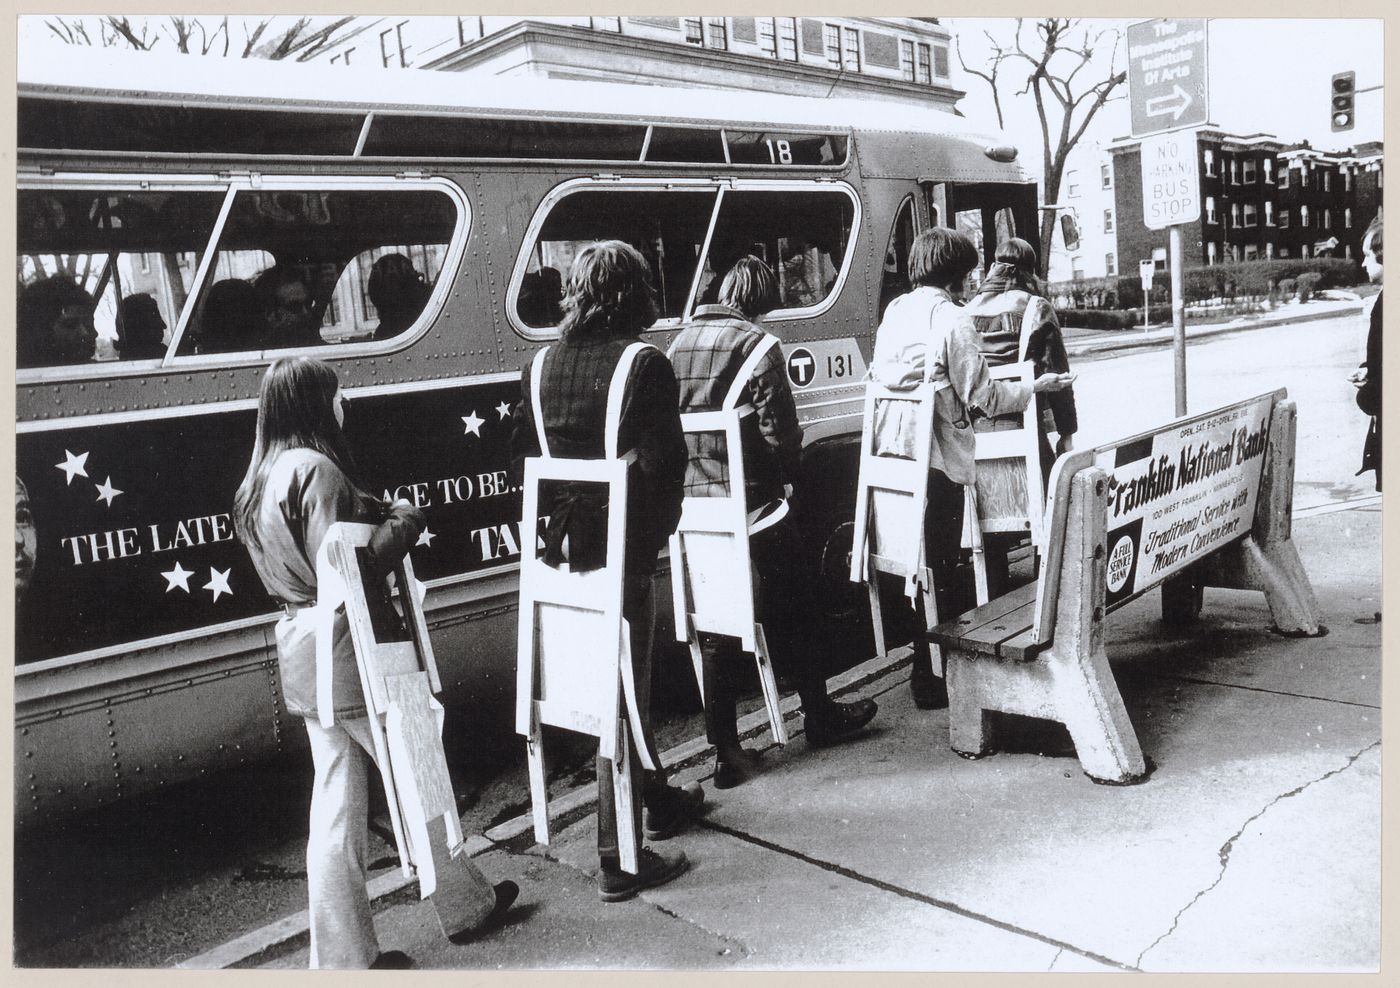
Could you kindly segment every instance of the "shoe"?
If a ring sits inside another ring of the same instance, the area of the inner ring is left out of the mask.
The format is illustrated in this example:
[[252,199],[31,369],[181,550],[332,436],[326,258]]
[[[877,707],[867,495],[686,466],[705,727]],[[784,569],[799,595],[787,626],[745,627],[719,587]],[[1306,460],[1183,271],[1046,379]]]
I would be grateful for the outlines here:
[[806,740],[810,747],[825,747],[850,739],[869,723],[877,713],[878,707],[874,700],[863,699],[848,703],[833,703],[827,708],[816,714],[806,714],[805,723]]
[[931,674],[921,675],[914,673],[910,679],[910,690],[915,706],[921,710],[945,709],[949,704],[946,680]]
[[660,854],[647,848],[642,848],[639,854],[638,873],[634,875],[621,870],[620,866],[605,861],[600,869],[598,878],[600,899],[606,902],[616,902],[633,898],[641,891],[668,883],[686,871],[690,863],[682,851],[669,856]]
[[465,945],[486,934],[501,925],[505,917],[517,899],[520,889],[514,881],[505,880],[494,885],[495,902],[491,911],[479,926],[459,931],[448,936],[449,941],[456,945]]
[[733,788],[761,773],[763,769],[760,753],[740,747],[724,753],[716,752],[713,781],[714,788],[721,790]]
[[657,806],[646,807],[644,833],[648,840],[659,841],[667,839],[678,833],[697,816],[704,801],[704,792],[699,783],[691,782],[682,787],[667,787],[665,795],[656,800]]
[[392,950],[379,953],[375,960],[370,965],[370,970],[406,970],[411,968],[413,964],[412,960],[404,951]]

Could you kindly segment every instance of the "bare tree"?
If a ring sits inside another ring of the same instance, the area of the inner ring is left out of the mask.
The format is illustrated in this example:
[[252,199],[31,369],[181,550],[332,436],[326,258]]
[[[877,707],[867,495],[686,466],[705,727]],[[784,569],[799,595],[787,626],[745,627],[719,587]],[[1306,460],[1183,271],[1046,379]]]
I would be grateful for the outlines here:
[[[1048,18],[1031,22],[1032,31],[1028,33],[1025,19],[1017,17],[1015,34],[1010,42],[1003,42],[986,33],[992,51],[985,70],[968,67],[959,44],[958,53],[964,71],[985,81],[991,89],[1000,128],[1003,124],[1002,85],[1022,85],[1013,95],[1033,95],[1043,139],[1043,195],[1045,204],[1058,202],[1066,160],[1097,113],[1126,78],[1125,71],[1117,70],[1120,32],[1112,28],[1093,32],[1078,19]],[[1047,272],[1056,216],[1048,210],[1041,216],[1039,236],[1039,263],[1042,276]],[[1095,48],[1108,39],[1113,45],[1107,63],[1095,62]]]
[[[51,17],[44,21],[49,30],[68,44],[97,47],[123,47],[144,51],[151,50],[167,36],[179,53],[228,57],[233,46],[228,16],[221,17],[216,25],[199,17],[167,16],[154,28],[151,20],[112,15],[106,15],[96,20],[100,40],[93,42],[86,19],[79,17]],[[293,58],[306,61],[327,45],[340,40],[340,32],[354,21],[355,17],[340,17],[315,28],[310,17],[298,17],[289,27],[279,30],[269,42],[263,39],[273,25],[273,18],[242,21],[244,42],[238,57],[277,60]]]

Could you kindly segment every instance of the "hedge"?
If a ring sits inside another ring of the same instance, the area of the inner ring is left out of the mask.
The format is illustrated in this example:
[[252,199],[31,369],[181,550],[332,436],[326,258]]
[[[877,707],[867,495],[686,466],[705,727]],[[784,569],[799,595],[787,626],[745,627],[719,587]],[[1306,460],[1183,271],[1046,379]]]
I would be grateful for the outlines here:
[[1096,309],[1064,309],[1056,311],[1060,325],[1065,328],[1078,328],[1108,330],[1126,329],[1142,325],[1142,310]]
[[[1363,281],[1359,265],[1352,259],[1323,257],[1278,259],[1186,268],[1184,272],[1186,303],[1199,302],[1217,298],[1263,298],[1281,290],[1280,284],[1285,278],[1301,282],[1301,275],[1317,275],[1315,283],[1310,279],[1309,291],[1354,285]],[[1055,283],[1047,285],[1047,293],[1060,309],[1118,310],[1142,307],[1143,294],[1139,277],[1135,274]],[[1150,298],[1154,305],[1170,303],[1170,280],[1167,272],[1155,272]]]

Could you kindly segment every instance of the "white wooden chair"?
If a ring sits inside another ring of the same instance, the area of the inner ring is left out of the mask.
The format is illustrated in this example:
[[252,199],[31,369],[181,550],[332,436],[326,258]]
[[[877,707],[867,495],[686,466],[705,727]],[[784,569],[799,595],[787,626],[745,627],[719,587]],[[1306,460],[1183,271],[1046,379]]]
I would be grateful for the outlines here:
[[[621,868],[635,875],[640,844],[633,813],[636,798],[628,768],[633,747],[645,768],[658,768],[646,742],[635,696],[629,627],[622,615],[628,474],[633,455],[617,456],[617,429],[628,370],[642,344],[635,344],[624,355],[610,385],[606,457],[598,460],[551,457],[544,432],[539,389],[544,350],[537,356],[533,369],[532,399],[542,455],[525,460],[517,672],[517,732],[525,736],[536,841],[549,844],[545,755],[541,728],[549,725],[597,737],[600,756],[611,763]],[[607,533],[605,563],[601,568],[579,573],[546,564],[536,551],[542,536],[539,493],[541,482],[594,483],[607,486]]]
[[750,521],[746,505],[745,480],[740,433],[743,409],[688,413],[681,416],[683,430],[690,435],[722,435],[728,472],[728,493],[722,496],[685,497],[677,530],[669,539],[676,639],[688,644],[703,699],[703,664],[699,636],[701,632],[738,637],[742,650],[754,655],[773,736],[778,745],[786,745],[788,737],[779,704],[779,696],[763,626],[756,621],[755,596],[749,544],[750,534],[777,522],[786,514],[787,502],[783,500],[776,511]]
[[[1010,534],[1027,535],[1038,553],[1045,547],[1045,489],[1040,460],[1038,417],[1034,397],[1023,413],[997,418],[997,426],[1013,425],[976,432],[976,483],[965,487],[965,507],[963,545],[972,549],[977,600],[979,604],[988,602],[988,582],[984,540],[986,534]],[[990,368],[992,380],[1021,382],[1031,388],[1035,379],[1033,363],[1023,362]]]
[[322,614],[317,632],[318,704],[322,725],[333,723],[330,673],[336,609],[343,603],[356,656],[378,768],[382,778],[404,877],[417,873],[422,898],[431,898],[444,933],[455,933],[478,921],[490,887],[477,869],[454,866],[451,860],[463,852],[463,836],[441,738],[444,710],[434,696],[442,689],[422,607],[422,587],[415,579],[411,560],[405,557],[391,575],[397,586],[398,609],[392,602],[388,581],[377,586],[366,577],[362,554],[375,529],[372,525],[341,522],[330,526],[318,556],[318,607]]
[[[935,394],[935,385],[929,382],[907,391],[898,391],[867,381],[853,535],[850,580],[867,585],[877,653],[887,654],[877,578],[878,573],[894,574],[905,579],[905,591],[912,601],[922,600],[927,627],[939,623],[924,533]],[[940,655],[934,654],[934,672],[941,670]]]

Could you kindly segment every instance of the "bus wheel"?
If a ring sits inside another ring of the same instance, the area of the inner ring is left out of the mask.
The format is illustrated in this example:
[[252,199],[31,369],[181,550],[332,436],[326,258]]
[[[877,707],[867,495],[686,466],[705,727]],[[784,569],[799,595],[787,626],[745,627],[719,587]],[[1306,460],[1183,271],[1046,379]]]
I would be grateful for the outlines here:
[[864,586],[850,581],[851,555],[854,525],[853,520],[847,519],[823,527],[816,542],[819,606],[828,620],[861,627],[869,621],[869,599]]

